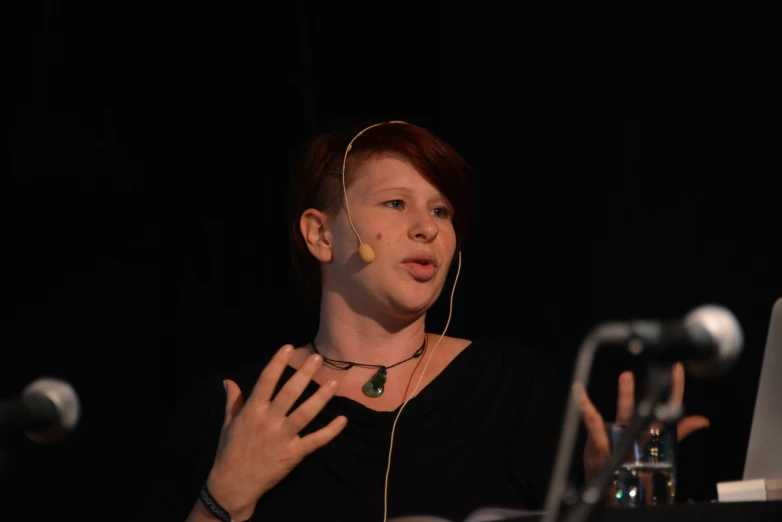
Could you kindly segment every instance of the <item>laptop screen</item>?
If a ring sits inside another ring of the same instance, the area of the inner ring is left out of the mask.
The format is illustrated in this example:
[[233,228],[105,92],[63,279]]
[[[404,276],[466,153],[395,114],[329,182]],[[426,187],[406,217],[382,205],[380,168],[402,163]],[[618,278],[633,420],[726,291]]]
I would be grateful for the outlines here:
[[782,297],[775,302],[773,307],[761,370],[756,401],[743,477],[744,480],[763,478],[770,479],[782,478],[782,453],[781,449],[782,433]]

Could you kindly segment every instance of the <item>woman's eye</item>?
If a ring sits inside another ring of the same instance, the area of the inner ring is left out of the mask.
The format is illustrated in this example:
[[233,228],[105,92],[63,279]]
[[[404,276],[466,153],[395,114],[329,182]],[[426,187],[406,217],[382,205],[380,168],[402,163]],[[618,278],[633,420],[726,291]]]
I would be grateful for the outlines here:
[[446,207],[438,207],[432,210],[432,211],[435,216],[441,218],[447,218],[451,216],[450,210]]
[[402,209],[404,206],[404,202],[401,200],[392,200],[385,203],[388,207],[396,209]]

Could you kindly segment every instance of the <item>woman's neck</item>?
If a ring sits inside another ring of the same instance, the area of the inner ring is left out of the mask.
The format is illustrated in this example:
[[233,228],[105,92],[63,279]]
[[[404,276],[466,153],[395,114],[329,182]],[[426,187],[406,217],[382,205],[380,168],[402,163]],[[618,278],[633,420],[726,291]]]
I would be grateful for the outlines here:
[[419,348],[425,337],[425,314],[406,320],[383,320],[358,313],[354,310],[337,294],[325,294],[321,302],[319,328],[315,338],[318,352],[328,358],[364,364],[390,366],[411,355]]

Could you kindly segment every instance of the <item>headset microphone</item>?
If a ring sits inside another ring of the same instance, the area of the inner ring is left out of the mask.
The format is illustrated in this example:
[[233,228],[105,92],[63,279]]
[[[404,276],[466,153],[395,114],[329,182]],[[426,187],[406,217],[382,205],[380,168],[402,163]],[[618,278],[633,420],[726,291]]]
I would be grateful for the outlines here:
[[375,254],[374,251],[370,245],[365,243],[362,243],[359,248],[359,254],[363,261],[368,264],[372,262],[375,258]]
[[367,264],[371,263],[375,259],[375,255],[374,251],[370,245],[362,241],[353,224],[350,213],[346,189],[346,163],[348,154],[352,147],[353,142],[366,131],[375,127],[386,124],[407,124],[405,121],[393,120],[388,122],[383,122],[372,125],[365,128],[355,135],[347,147],[343,158],[342,171],[341,176],[345,201],[345,206],[350,224],[360,244],[359,250],[359,254],[362,260]]

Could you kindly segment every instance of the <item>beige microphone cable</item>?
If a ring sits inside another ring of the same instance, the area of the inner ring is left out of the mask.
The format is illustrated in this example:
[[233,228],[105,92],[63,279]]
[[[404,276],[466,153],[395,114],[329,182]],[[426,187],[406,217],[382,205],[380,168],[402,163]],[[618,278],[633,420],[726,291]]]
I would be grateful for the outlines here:
[[453,299],[458,278],[461,268],[461,259],[462,261],[461,251],[459,251],[459,262],[450,298],[449,314],[444,331],[431,351],[417,383],[415,388],[401,406],[393,424],[389,449],[387,469],[385,478],[384,501],[384,515],[383,522],[387,521],[388,478],[389,478],[395,428],[400,415],[405,406],[414,396],[421,382],[431,358],[445,334],[449,326],[452,315],[453,307]]

